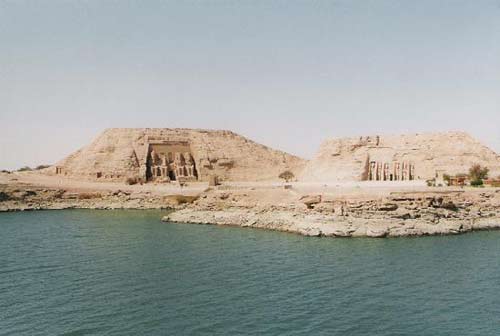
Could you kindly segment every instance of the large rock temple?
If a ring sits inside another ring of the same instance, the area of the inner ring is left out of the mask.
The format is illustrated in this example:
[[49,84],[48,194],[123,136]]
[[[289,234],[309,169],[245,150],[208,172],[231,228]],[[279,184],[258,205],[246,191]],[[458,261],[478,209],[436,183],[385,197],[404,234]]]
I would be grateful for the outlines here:
[[220,180],[235,181],[254,181],[277,180],[280,173],[289,169],[297,175],[303,168],[305,161],[295,156],[262,145],[229,131],[215,131],[209,130],[153,128],[137,129],[107,129],[90,144],[67,157],[50,169],[49,173],[69,177],[99,181],[114,180],[123,180],[130,177],[137,177],[147,181],[158,182],[181,181],[208,181],[212,175]]
[[500,173],[500,156],[464,132],[445,132],[443,133],[431,133],[396,135],[380,136],[379,135],[332,139],[323,142],[316,156],[309,162],[301,175],[301,180],[306,181],[396,181],[429,180],[435,178],[436,174],[443,173],[451,175],[466,173],[473,164],[479,164],[489,168],[491,176],[497,177]]

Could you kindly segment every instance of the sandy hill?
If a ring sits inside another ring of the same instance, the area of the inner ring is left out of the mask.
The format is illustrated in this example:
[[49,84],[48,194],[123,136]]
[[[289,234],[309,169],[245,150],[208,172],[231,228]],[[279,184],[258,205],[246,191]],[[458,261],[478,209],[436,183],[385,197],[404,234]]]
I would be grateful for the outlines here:
[[213,175],[222,180],[239,181],[254,181],[277,180],[279,174],[285,170],[290,170],[298,174],[306,162],[300,158],[262,145],[229,131],[188,129],[146,128],[142,129],[107,129],[90,144],[67,157],[47,171],[51,174],[57,174],[81,179],[100,180],[123,180],[129,177],[139,177],[149,180],[167,181],[184,179],[206,181]]
[[382,136],[368,136],[349,138],[330,139],[322,143],[319,150],[314,159],[309,162],[301,175],[301,181],[349,181],[372,180],[425,180],[434,178],[437,172],[453,175],[461,173],[466,173],[473,164],[477,163],[490,168],[490,177],[497,177],[500,173],[500,156],[492,150],[464,132],[445,132],[441,133],[429,133]]

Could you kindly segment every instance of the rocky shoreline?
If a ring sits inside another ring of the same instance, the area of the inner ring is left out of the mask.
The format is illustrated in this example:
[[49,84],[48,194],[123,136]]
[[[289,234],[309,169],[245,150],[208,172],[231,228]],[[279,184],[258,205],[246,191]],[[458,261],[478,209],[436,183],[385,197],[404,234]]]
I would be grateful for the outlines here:
[[417,219],[403,221],[390,218],[380,219],[357,218],[342,220],[338,220],[334,216],[318,215],[301,215],[291,212],[281,211],[260,213],[249,211],[236,210],[220,211],[205,211],[189,209],[185,209],[171,213],[164,217],[164,221],[171,222],[201,224],[207,224],[249,227],[295,233],[308,236],[343,237],[392,237],[438,235],[457,234],[480,230],[500,229],[500,216],[486,218],[464,219],[441,219],[435,222]]
[[256,204],[248,201],[248,193],[238,193],[216,192],[204,195],[192,204],[183,209],[171,213],[163,218],[163,221],[189,223],[225,225],[266,229],[296,233],[309,236],[346,237],[390,237],[458,234],[477,230],[500,229],[500,190],[484,192],[468,192],[462,191],[450,192],[402,193],[395,192],[387,197],[349,200],[325,195],[307,195],[300,197],[296,203],[280,204]]
[[53,209],[173,209],[171,213],[164,217],[163,221],[185,223],[222,225],[257,228],[296,233],[308,236],[349,237],[389,237],[457,234],[478,230],[500,229],[500,189],[433,190],[417,191],[393,191],[382,194],[359,193],[355,196],[342,193],[308,193],[294,188],[272,187],[244,187],[232,188],[224,187],[210,188],[195,195],[179,194],[166,195],[144,190],[131,191],[118,189],[105,191],[71,190],[22,184],[2,184],[0,188],[0,212]]
[[[123,190],[107,191],[87,191],[81,192],[47,188],[32,186],[18,186],[20,185],[8,186],[0,186],[0,212],[39,210],[85,209],[170,209],[178,207],[181,203],[174,198],[167,196],[163,196],[148,192],[132,192]],[[190,200],[190,196],[184,196],[183,198]]]

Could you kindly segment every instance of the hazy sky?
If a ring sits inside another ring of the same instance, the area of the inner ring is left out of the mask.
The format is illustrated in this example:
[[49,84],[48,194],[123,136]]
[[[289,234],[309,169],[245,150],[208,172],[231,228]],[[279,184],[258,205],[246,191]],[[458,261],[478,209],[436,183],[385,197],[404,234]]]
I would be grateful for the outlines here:
[[16,1],[0,0],[0,169],[54,162],[89,142],[102,130],[109,127],[176,127],[230,129],[267,145],[310,158],[324,138],[340,136],[448,130],[466,130],[500,153],[500,1],[421,1],[166,1]]

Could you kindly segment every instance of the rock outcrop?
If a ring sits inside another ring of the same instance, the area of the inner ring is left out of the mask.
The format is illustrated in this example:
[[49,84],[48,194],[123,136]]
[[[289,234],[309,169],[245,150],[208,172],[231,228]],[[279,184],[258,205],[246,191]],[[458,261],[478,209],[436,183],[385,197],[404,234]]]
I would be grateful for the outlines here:
[[426,180],[435,178],[437,173],[453,175],[467,173],[472,164],[478,164],[488,167],[490,171],[490,176],[497,177],[500,173],[500,156],[464,132],[447,132],[445,133],[431,133],[385,136],[373,136],[350,138],[330,139],[323,143],[314,159],[309,162],[301,175],[301,180],[318,182],[375,180],[388,181],[411,180]]
[[209,130],[153,128],[137,129],[107,129],[89,145],[79,150],[45,171],[50,174],[58,174],[79,179],[86,179],[99,181],[112,180],[122,180],[132,177],[147,180],[158,178],[165,180],[173,180],[182,177],[200,181],[208,181],[211,176],[217,176],[220,181],[255,181],[278,180],[278,175],[285,170],[290,170],[297,174],[303,168],[305,161],[295,156],[262,145],[229,131],[215,131]]
[[[204,194],[197,200],[183,209],[176,211],[164,217],[164,221],[204,224],[226,225],[258,228],[297,233],[310,236],[349,237],[386,237],[458,234],[475,230],[494,229],[500,228],[500,190],[491,189],[483,191],[477,190],[465,190],[410,192],[392,192],[382,198],[374,195],[357,198],[348,198],[325,194],[320,197],[316,195],[307,195],[297,198],[293,190],[281,190],[266,191],[250,190],[243,192],[213,192]],[[274,193],[275,197],[286,202],[265,201],[263,193]]]

